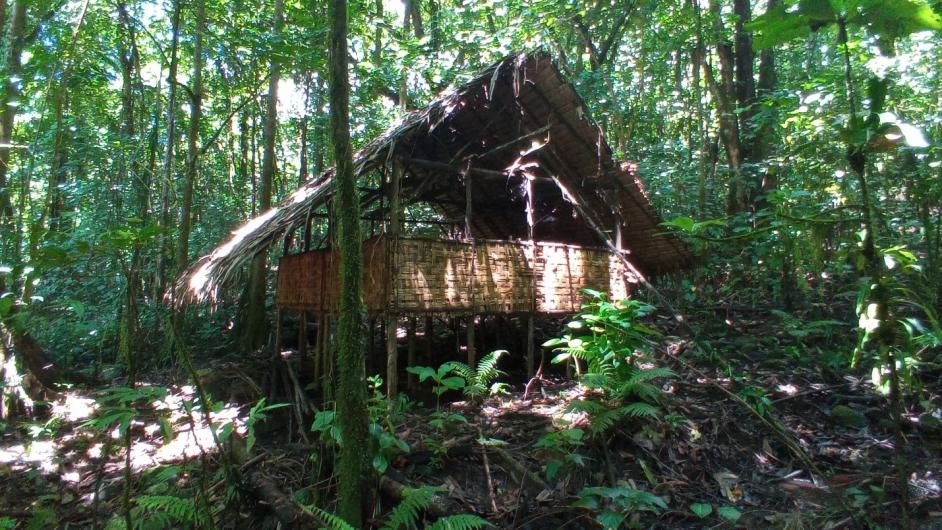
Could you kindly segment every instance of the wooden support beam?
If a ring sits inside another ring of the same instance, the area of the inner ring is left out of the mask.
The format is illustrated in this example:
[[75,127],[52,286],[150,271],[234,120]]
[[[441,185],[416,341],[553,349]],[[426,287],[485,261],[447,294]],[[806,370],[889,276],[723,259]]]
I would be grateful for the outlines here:
[[550,130],[552,126],[550,124],[533,131],[522,135],[512,140],[487,151],[479,155],[470,155],[476,158],[484,158],[498,154],[513,148],[524,141],[540,135]]
[[308,321],[307,317],[308,315],[306,310],[301,310],[299,313],[298,347],[299,358],[302,366],[310,367],[308,355]]
[[401,163],[394,163],[391,173],[389,191],[389,222],[386,228],[387,238],[386,248],[387,258],[387,268],[385,276],[386,300],[387,304],[386,327],[386,358],[387,397],[390,401],[390,407],[394,403],[398,390],[398,339],[397,335],[399,318],[395,284],[398,274],[398,241],[399,243],[401,208],[400,199],[402,168]]
[[[535,262],[535,256],[532,255],[535,249],[535,188],[532,177],[525,180],[527,198],[526,213],[528,228],[528,236],[531,255],[531,262]],[[527,328],[526,361],[528,378],[534,377],[534,315],[537,308],[535,279],[534,277],[533,294],[533,298],[531,301],[531,309],[527,318]]]
[[[417,319],[415,316],[411,316],[408,321],[407,340],[407,365],[411,367],[416,365],[416,335]],[[408,374],[407,385],[410,390],[413,390],[417,381],[417,376],[414,374]]]
[[316,316],[316,331],[313,355],[314,359],[313,376],[315,382],[320,386],[323,368],[322,356],[325,328],[325,317],[323,313],[318,313]]
[[528,378],[534,377],[535,371],[535,346],[534,342],[535,338],[535,317],[533,311],[527,315],[527,349],[526,356],[527,374]]
[[434,338],[434,321],[432,316],[428,315],[425,318],[423,328],[425,347],[425,362],[432,365]]
[[[502,179],[519,178],[523,176],[516,173],[509,173],[502,171],[472,167],[466,171],[464,167],[424,159],[404,158],[403,162],[418,168],[452,174],[467,174],[471,176],[476,177],[495,179]],[[548,177],[531,177],[536,180],[550,182],[553,180]]]
[[476,350],[476,335],[475,331],[476,325],[476,317],[472,313],[467,320],[467,363],[470,368],[475,369],[477,361]]

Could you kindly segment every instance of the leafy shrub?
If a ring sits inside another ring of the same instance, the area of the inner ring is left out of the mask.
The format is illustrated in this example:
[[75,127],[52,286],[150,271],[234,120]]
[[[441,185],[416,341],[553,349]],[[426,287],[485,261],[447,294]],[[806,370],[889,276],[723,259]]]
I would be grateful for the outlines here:
[[638,322],[640,318],[654,312],[653,306],[635,300],[609,301],[604,293],[590,290],[583,290],[592,299],[583,306],[583,312],[567,325],[570,332],[561,338],[552,339],[544,343],[543,347],[553,347],[558,353],[553,360],[554,364],[577,360],[586,362],[587,370],[580,380],[586,387],[600,391],[603,399],[586,399],[574,401],[567,410],[583,412],[590,416],[592,434],[599,434],[611,428],[622,418],[657,418],[660,413],[656,405],[663,396],[663,391],[651,381],[674,376],[670,369],[652,366],[650,352],[653,338],[660,336],[659,332]]
[[475,369],[464,363],[453,361],[446,362],[437,368],[419,366],[406,368],[408,372],[418,376],[420,383],[430,379],[434,382],[432,389],[437,398],[437,405],[441,395],[450,390],[461,390],[466,397],[473,403],[478,403],[485,397],[506,392],[507,384],[495,381],[506,373],[497,368],[498,360],[508,351],[504,350],[496,350],[484,356],[479,362]]

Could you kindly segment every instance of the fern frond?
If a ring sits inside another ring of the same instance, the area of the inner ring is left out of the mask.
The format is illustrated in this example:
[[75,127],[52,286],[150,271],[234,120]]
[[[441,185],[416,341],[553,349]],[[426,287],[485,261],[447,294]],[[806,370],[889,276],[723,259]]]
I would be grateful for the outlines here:
[[428,508],[431,501],[437,490],[431,487],[424,486],[420,488],[409,488],[405,490],[402,501],[391,511],[387,522],[382,528],[382,530],[391,530],[412,529],[417,528],[417,523],[421,512]]
[[323,522],[327,524],[327,530],[356,530],[355,528],[338,516],[332,513],[326,511],[316,506],[311,505],[309,506],[303,506],[304,509],[312,513]]
[[190,523],[194,521],[198,518],[197,506],[193,500],[173,496],[161,495],[142,495],[137,497],[136,502],[139,507],[146,512],[150,512],[155,519],[163,519],[162,515],[169,516],[173,521],[181,523]]
[[674,377],[676,374],[671,369],[663,367],[652,368],[643,370],[639,370],[634,374],[632,375],[631,380],[646,381],[657,378],[667,378]]
[[458,361],[453,361],[449,363],[452,372],[462,378],[467,382],[471,382],[474,378],[476,372],[470,367],[468,365]]
[[439,519],[429,526],[427,530],[478,530],[484,528],[494,526],[486,520],[478,516],[471,514],[459,514],[457,515],[447,516]]
[[578,412],[582,412],[592,416],[603,413],[604,411],[608,410],[608,407],[602,403],[594,400],[580,399],[572,402],[567,406],[565,410],[567,413]]
[[660,410],[657,408],[647,403],[639,402],[635,402],[617,409],[622,414],[620,415],[636,418],[642,417],[657,418],[660,416]]
[[635,382],[629,381],[620,385],[615,389],[614,394],[615,398],[619,400],[634,396],[648,402],[657,402],[662,398],[662,393],[659,388],[649,383],[643,382]]
[[505,373],[497,368],[497,364],[502,355],[506,353],[506,350],[496,350],[487,354],[479,361],[474,378],[474,383],[478,384],[485,387],[495,379]]

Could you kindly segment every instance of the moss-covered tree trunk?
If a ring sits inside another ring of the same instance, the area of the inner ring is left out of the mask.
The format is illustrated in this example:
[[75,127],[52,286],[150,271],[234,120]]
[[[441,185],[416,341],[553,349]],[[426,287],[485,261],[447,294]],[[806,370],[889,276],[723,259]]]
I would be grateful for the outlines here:
[[361,292],[361,278],[362,264],[359,203],[357,199],[349,134],[349,89],[347,51],[347,4],[345,0],[330,2],[331,36],[330,43],[329,94],[331,134],[335,154],[338,232],[338,238],[341,260],[341,296],[338,326],[338,365],[337,414],[343,442],[340,458],[339,479],[340,515],[354,527],[361,528],[364,515],[370,504],[372,484],[368,443],[368,416],[363,346],[364,314]]

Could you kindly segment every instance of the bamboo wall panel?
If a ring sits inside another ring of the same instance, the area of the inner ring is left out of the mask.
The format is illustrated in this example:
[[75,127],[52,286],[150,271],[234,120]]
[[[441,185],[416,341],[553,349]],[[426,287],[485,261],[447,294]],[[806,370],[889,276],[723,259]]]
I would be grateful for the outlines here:
[[[585,298],[580,289],[587,288],[608,292],[615,299],[628,297],[629,287],[622,261],[607,250],[552,243],[528,243],[500,241],[480,241],[473,244],[456,241],[418,239],[400,239],[396,245],[397,277],[388,282],[384,278],[388,256],[386,242],[382,237],[364,242],[364,298],[369,312],[378,313],[391,309],[401,313],[524,313],[532,311],[543,313],[569,313],[578,311]],[[279,268],[277,302],[280,307],[322,312],[336,312],[339,305],[339,257],[335,251],[319,250],[282,258]]]

